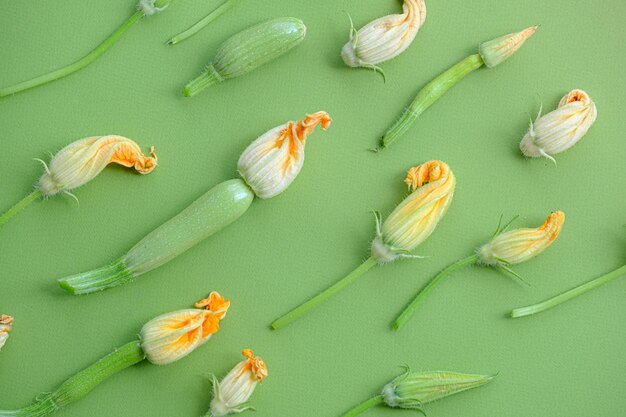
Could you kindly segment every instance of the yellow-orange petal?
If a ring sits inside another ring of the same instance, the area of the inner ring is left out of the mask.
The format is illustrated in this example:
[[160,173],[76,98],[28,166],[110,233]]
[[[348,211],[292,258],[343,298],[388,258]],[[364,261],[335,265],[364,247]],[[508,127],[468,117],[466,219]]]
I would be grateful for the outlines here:
[[197,302],[195,305],[198,308],[204,308],[204,315],[202,327],[202,338],[204,342],[213,334],[219,332],[219,322],[225,317],[226,313],[230,306],[230,301],[221,296],[219,293],[214,291],[206,298]]
[[561,211],[555,211],[549,215],[544,223],[537,228],[522,228],[509,231],[500,234],[496,236],[489,242],[480,247],[477,252],[479,256],[479,262],[486,265],[494,266],[504,264],[517,264],[528,260],[536,256],[550,246],[555,240],[561,232],[565,218],[565,214]]
[[267,377],[268,373],[267,367],[263,360],[259,357],[255,357],[253,350],[249,349],[244,349],[242,353],[247,359],[246,369],[251,372],[251,377],[255,378],[261,384],[263,380]]

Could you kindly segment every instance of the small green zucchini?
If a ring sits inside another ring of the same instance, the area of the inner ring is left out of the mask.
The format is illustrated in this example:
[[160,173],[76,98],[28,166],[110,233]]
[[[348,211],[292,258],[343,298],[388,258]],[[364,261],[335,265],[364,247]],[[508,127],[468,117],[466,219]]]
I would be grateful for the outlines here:
[[251,205],[255,195],[242,179],[233,179],[221,183],[212,188],[177,215],[150,233],[129,250],[127,254],[107,266],[61,279],[59,283],[61,287],[74,294],[87,294],[123,284],[166,263],[233,222],[243,215]]
[[276,18],[251,27],[233,36],[224,42],[217,52],[214,58],[207,66],[201,75],[187,84],[183,90],[183,95],[189,97],[194,96],[208,86],[241,76],[284,54],[302,42],[306,34],[306,27],[302,21],[296,18],[286,17],[282,18]]

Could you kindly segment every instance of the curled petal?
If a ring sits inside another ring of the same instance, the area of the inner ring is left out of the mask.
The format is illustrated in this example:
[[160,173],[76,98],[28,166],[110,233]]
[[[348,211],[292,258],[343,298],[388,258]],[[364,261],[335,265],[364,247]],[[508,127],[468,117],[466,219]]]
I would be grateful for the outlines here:
[[321,111],[316,113],[308,115],[303,119],[296,122],[288,122],[269,131],[253,142],[242,154],[238,163],[238,171],[246,182],[252,189],[258,197],[266,199],[278,195],[290,185],[299,173],[304,163],[304,150],[307,137],[319,123],[324,130],[330,126],[331,119],[326,112]]
[[511,33],[483,43],[479,47],[479,53],[485,64],[488,68],[495,67],[507,59],[517,51],[525,42],[529,38],[536,32],[538,26],[533,26],[516,33]]
[[372,67],[397,56],[409,47],[426,19],[426,7],[423,0],[405,0],[403,4],[403,13],[385,16],[371,22],[357,31],[352,30],[350,39],[344,46],[341,54],[344,61],[349,67]]
[[91,180],[96,176],[110,163],[115,163],[127,167],[131,167],[141,174],[148,174],[157,166],[157,158],[152,147],[150,151],[152,156],[145,156],[137,144],[133,141],[124,137],[111,135],[90,137],[79,140],[65,147],[53,157],[38,183],[39,190],[46,196],[51,196],[64,191],[69,191],[83,185]]
[[168,364],[184,357],[208,340],[211,336],[219,330],[219,323],[226,313],[230,305],[229,301],[220,296],[217,292],[213,292],[208,298],[199,302],[204,308],[181,310],[159,316],[145,324],[140,333],[142,347],[149,361],[158,365]]
[[246,363],[246,369],[250,371],[251,377],[256,379],[260,383],[267,377],[268,373],[267,367],[261,357],[255,357],[252,349],[246,349],[241,353],[247,358]]
[[385,221],[382,226],[381,235],[376,238],[372,245],[372,255],[380,262],[393,261],[398,257],[398,253],[411,251],[426,239],[434,230],[438,223],[445,214],[451,201],[455,190],[456,180],[448,165],[440,161],[433,160],[409,170],[405,181],[408,185],[411,192],[394,210]]
[[551,157],[572,147],[583,137],[596,120],[597,116],[596,106],[587,93],[576,88],[562,98],[556,110],[539,117],[535,121],[520,143],[520,149],[525,156],[534,157]]
[[9,336],[9,332],[11,331],[12,325],[14,320],[12,316],[6,315],[0,315],[0,350],[4,346]]
[[565,215],[562,211],[555,211],[549,215],[544,223],[539,228],[525,228],[517,229],[501,233],[496,236],[489,242],[479,248],[477,252],[479,256],[479,262],[483,264],[492,266],[517,264],[528,260],[536,256],[550,246],[558,236],[564,223]]

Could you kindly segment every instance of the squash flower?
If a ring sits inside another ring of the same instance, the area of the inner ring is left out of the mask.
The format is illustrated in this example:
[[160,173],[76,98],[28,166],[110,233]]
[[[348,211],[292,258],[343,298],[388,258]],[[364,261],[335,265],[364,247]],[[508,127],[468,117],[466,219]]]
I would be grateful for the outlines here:
[[382,265],[403,258],[422,258],[411,253],[414,249],[431,235],[449,207],[455,190],[456,180],[448,165],[441,161],[432,160],[413,168],[409,169],[405,182],[408,186],[410,194],[399,204],[383,223],[380,214],[375,211],[376,223],[376,234],[371,246],[371,256],[352,272],[329,288],[276,320],[271,325],[273,329],[279,329],[287,325],[321,304],[361,276],[375,265]]
[[212,292],[208,298],[197,303],[195,310],[183,310],[160,316],[149,322],[142,329],[140,339],[126,344],[63,382],[56,390],[41,395],[29,406],[15,410],[0,410],[0,417],[18,416],[23,417],[43,417],[63,408],[83,397],[105,380],[119,372],[146,359],[153,364],[162,365],[171,363],[182,358],[207,341],[219,328],[219,321],[223,318],[230,303],[216,292]]
[[71,191],[87,183],[97,176],[107,165],[114,163],[132,169],[141,174],[147,174],[153,171],[157,164],[158,160],[154,152],[154,147],[150,148],[151,156],[145,156],[138,145],[130,139],[115,135],[89,137],[73,142],[54,155],[48,164],[41,160],[37,159],[44,166],[44,172],[35,186],[35,190],[0,217],[0,227],[12,217],[33,201],[41,197],[46,198],[54,196],[60,193],[64,193],[74,197]]
[[244,349],[242,353],[246,359],[237,364],[220,383],[213,374],[212,376],[213,392],[213,398],[210,405],[210,409],[204,417],[222,417],[231,414],[235,414],[254,409],[248,402],[258,384],[261,384],[268,374],[267,366],[262,359],[254,356],[254,352],[250,349]]
[[393,59],[407,49],[413,41],[426,18],[426,7],[423,0],[403,0],[403,13],[385,16],[371,22],[357,31],[351,21],[350,38],[343,48],[341,54],[346,66],[370,68],[380,72],[384,76],[384,72],[377,65],[383,62]]
[[562,211],[555,211],[549,215],[544,223],[536,228],[523,228],[506,231],[514,219],[503,227],[499,224],[491,239],[477,249],[475,254],[454,263],[443,270],[430,281],[416,296],[413,300],[398,317],[394,324],[394,329],[398,330],[412,315],[417,307],[430,293],[441,280],[456,270],[475,264],[498,268],[508,273],[516,279],[523,281],[520,276],[510,269],[511,265],[518,264],[529,260],[545,250],[553,243],[560,233],[566,217]]
[[574,89],[561,99],[556,110],[542,116],[540,111],[535,122],[531,121],[529,130],[520,142],[520,150],[526,157],[545,157],[555,162],[553,155],[560,153],[574,146],[587,132],[594,123],[597,117],[596,106],[587,93],[579,89]]
[[11,331],[14,320],[12,316],[6,315],[0,315],[0,351],[5,344],[9,336],[9,332]]

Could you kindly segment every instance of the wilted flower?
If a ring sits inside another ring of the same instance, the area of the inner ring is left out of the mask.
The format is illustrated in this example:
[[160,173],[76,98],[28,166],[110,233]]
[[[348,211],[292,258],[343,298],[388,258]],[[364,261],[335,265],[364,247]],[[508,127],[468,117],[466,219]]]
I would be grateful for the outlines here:
[[517,264],[528,260],[536,256],[552,244],[559,234],[564,223],[565,215],[562,211],[555,211],[549,215],[544,223],[539,228],[522,228],[504,232],[498,234],[489,242],[480,247],[477,251],[479,264],[494,266],[503,266]]
[[529,37],[534,34],[538,27],[536,26],[526,28],[522,31],[505,35],[489,41],[483,42],[479,47],[479,53],[485,65],[489,68],[495,67],[507,59],[517,51]]
[[259,357],[254,357],[254,352],[250,349],[246,349],[241,353],[247,358],[232,369],[220,383],[213,375],[213,398],[210,405],[210,409],[205,417],[220,417],[253,409],[248,401],[256,388],[257,384],[261,383],[268,374],[267,368],[263,360]]
[[357,31],[352,27],[350,33],[350,39],[343,48],[341,54],[344,61],[349,67],[366,67],[377,69],[376,65],[397,56],[409,47],[426,18],[426,8],[423,0],[404,0],[403,9],[403,14],[395,14],[382,17],[371,22]]
[[521,153],[529,157],[545,157],[554,161],[553,155],[564,151],[575,145],[586,133],[596,120],[597,116],[596,106],[587,93],[582,90],[575,89],[562,98],[558,105],[557,109],[542,116],[538,116],[534,123],[531,122],[529,130],[523,138],[520,144]]
[[278,195],[290,185],[299,173],[304,163],[304,151],[307,138],[317,125],[321,123],[322,129],[328,128],[331,122],[331,117],[325,112],[321,111],[316,113],[308,115],[303,119],[296,122],[288,122],[269,131],[250,144],[242,154],[239,160],[237,169],[245,181],[252,189],[258,197],[265,199]]
[[12,316],[6,315],[0,315],[0,351],[9,337],[9,332],[11,331],[12,325],[14,320]]
[[151,363],[159,365],[168,364],[184,357],[209,340],[211,336],[219,330],[219,323],[224,317],[231,303],[217,292],[213,292],[207,297],[194,305],[198,308],[181,310],[159,316],[145,324],[140,332],[141,344],[147,358]]
[[151,16],[158,13],[163,11],[168,7],[172,0],[139,0],[137,6],[137,10],[140,10],[144,16]]
[[377,235],[372,244],[372,256],[380,263],[389,262],[406,255],[421,243],[428,238],[448,209],[455,190],[456,180],[448,165],[440,161],[432,160],[416,167],[409,169],[405,182],[408,184],[410,193],[395,209],[378,229]]
[[51,196],[61,192],[66,192],[81,186],[90,181],[102,171],[108,164],[113,163],[133,168],[141,174],[148,174],[157,166],[157,158],[154,152],[154,148],[150,149],[152,157],[146,157],[135,142],[127,138],[120,136],[111,135],[90,137],[76,141],[64,148],[55,155],[48,165],[44,165],[46,171],[39,180],[37,187],[44,196]]

